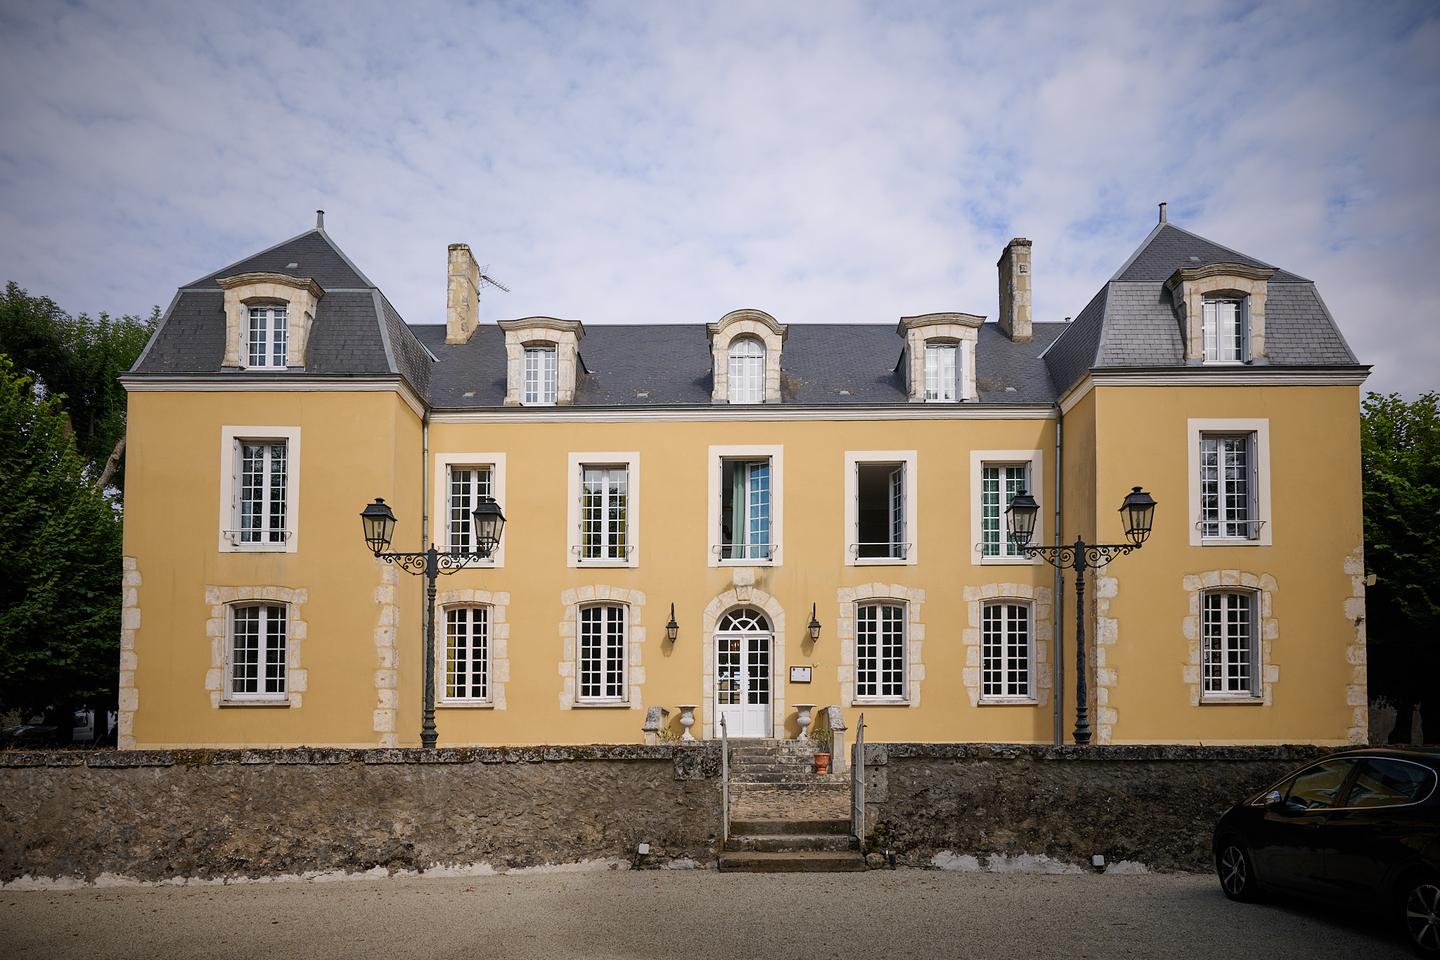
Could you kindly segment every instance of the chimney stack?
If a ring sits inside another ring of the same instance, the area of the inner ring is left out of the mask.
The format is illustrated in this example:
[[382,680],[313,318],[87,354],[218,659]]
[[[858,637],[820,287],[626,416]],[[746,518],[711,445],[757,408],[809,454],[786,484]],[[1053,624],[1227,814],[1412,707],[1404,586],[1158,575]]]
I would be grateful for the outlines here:
[[479,266],[467,244],[455,243],[448,246],[448,272],[446,334],[446,344],[468,343],[478,326]]
[[323,231],[324,229],[324,209],[316,209],[316,229]]
[[1158,204],[1159,210],[1159,223],[1163,224],[1167,222],[1167,202],[1161,202]]
[[1029,342],[1032,338],[1031,301],[1031,241],[1024,238],[1014,238],[1008,243],[997,264],[999,276],[999,326],[1002,333],[1014,342]]

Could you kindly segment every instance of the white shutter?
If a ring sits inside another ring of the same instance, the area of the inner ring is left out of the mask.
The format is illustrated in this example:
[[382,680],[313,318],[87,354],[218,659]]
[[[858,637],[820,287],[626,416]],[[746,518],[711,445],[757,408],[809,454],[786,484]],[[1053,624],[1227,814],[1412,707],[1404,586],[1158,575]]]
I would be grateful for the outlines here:
[[1249,524],[1246,533],[1247,539],[1259,539],[1261,527],[1259,521],[1268,521],[1269,517],[1261,518],[1259,511],[1259,493],[1260,489],[1259,470],[1259,453],[1256,435],[1252,433],[1246,437],[1246,452],[1248,475],[1247,503]]

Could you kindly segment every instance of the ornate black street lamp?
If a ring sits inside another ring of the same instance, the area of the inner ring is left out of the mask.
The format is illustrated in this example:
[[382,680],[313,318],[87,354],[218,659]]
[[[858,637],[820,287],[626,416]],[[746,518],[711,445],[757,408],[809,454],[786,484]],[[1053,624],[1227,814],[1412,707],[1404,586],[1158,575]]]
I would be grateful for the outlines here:
[[423,704],[421,742],[425,749],[435,749],[438,737],[435,719],[435,617],[436,583],[439,574],[453,574],[471,561],[488,559],[499,544],[505,521],[502,510],[492,497],[480,497],[473,513],[476,550],[472,552],[439,552],[433,544],[423,552],[387,552],[396,523],[394,514],[381,498],[366,506],[361,515],[365,541],[376,557],[409,573],[424,576],[427,596],[424,639]]
[[1085,620],[1085,572],[1088,567],[1102,567],[1118,556],[1128,554],[1140,548],[1151,533],[1156,501],[1137,485],[1125,498],[1120,508],[1125,534],[1130,543],[1121,544],[1088,544],[1079,536],[1073,545],[1030,546],[1039,509],[1036,500],[1023,489],[1012,498],[1006,512],[1010,540],[1028,557],[1039,556],[1057,567],[1074,569],[1076,573],[1076,697],[1076,725],[1073,732],[1074,743],[1087,746],[1092,738],[1089,724],[1084,624]]

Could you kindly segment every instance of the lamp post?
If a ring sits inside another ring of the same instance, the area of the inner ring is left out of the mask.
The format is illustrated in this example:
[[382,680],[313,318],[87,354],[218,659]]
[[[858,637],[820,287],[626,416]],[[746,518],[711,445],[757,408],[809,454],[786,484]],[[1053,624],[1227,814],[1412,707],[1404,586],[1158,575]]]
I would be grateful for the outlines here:
[[1072,545],[1030,546],[1039,509],[1038,502],[1023,489],[1012,498],[1006,512],[1009,538],[1028,558],[1039,556],[1057,567],[1073,569],[1076,573],[1076,725],[1073,732],[1074,743],[1087,746],[1092,738],[1089,724],[1084,624],[1085,618],[1085,572],[1087,568],[1104,566],[1117,556],[1126,555],[1140,548],[1151,533],[1156,501],[1137,485],[1124,499],[1120,508],[1125,534],[1129,542],[1124,544],[1088,544],[1079,536]]
[[471,561],[488,559],[499,544],[505,520],[499,505],[491,497],[480,497],[473,514],[476,550],[472,552],[438,551],[433,543],[423,552],[388,552],[397,520],[389,507],[378,497],[360,513],[366,543],[376,557],[409,573],[425,576],[427,602],[425,614],[422,723],[420,736],[423,749],[435,749],[438,737],[435,719],[435,620],[436,582],[439,574],[453,574]]

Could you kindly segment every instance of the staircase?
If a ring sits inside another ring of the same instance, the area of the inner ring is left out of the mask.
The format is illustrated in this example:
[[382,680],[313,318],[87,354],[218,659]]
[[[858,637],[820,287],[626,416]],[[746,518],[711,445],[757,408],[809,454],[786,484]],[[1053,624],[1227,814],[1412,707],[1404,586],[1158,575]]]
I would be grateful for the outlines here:
[[838,872],[866,870],[864,858],[851,834],[849,777],[814,773],[814,744],[804,740],[748,740],[732,742],[730,761],[731,824],[729,838],[719,856],[720,871],[777,872]]

